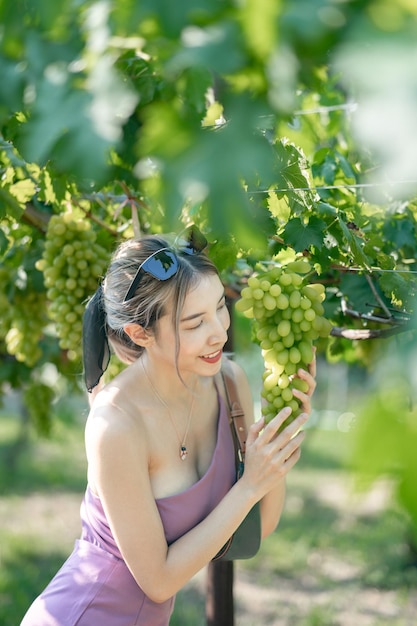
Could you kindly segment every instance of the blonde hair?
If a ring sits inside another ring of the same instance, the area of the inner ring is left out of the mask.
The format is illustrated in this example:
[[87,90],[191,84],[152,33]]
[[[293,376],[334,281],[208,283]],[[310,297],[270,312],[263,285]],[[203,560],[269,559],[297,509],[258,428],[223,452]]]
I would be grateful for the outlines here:
[[124,297],[140,265],[152,254],[163,248],[170,247],[170,243],[163,236],[149,235],[137,240],[133,239],[122,243],[114,253],[103,283],[104,308],[106,315],[106,329],[109,342],[114,352],[122,362],[130,364],[140,357],[145,349],[133,342],[123,329],[127,323],[136,323],[157,335],[158,321],[172,305],[172,320],[176,341],[176,355],[179,350],[179,320],[186,296],[191,288],[198,284],[201,276],[209,274],[218,274],[217,268],[205,254],[199,253],[190,255],[174,249],[178,262],[178,270],[170,279],[161,281],[144,272],[134,296],[124,303]]

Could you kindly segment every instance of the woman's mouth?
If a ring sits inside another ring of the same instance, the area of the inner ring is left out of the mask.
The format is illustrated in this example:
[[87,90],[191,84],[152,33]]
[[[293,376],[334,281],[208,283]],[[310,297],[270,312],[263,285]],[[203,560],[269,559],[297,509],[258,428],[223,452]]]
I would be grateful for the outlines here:
[[218,350],[218,351],[199,357],[204,361],[208,363],[216,363],[221,359],[222,355],[222,350]]

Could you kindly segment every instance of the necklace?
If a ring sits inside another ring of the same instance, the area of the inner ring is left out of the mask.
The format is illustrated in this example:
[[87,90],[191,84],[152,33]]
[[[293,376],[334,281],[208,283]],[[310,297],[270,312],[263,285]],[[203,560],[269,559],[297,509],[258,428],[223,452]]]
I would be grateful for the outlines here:
[[188,453],[186,445],[186,441],[190,427],[192,414],[194,405],[195,395],[193,389],[193,395],[191,404],[188,416],[186,429],[183,438],[181,439],[180,435],[173,419],[168,405],[159,394],[152,382],[148,374],[143,361],[142,362],[143,370],[153,392],[161,404],[163,405],[167,412],[178,439],[179,445],[179,456],[182,461],[186,460]]

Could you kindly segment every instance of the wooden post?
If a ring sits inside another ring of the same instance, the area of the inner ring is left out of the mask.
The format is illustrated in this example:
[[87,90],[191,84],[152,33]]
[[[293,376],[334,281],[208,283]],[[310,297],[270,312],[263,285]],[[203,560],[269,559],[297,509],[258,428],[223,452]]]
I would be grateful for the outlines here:
[[[207,626],[234,626],[234,602],[233,593],[234,571],[234,565],[233,561],[216,561],[209,563],[207,570],[206,611],[206,620]],[[227,304],[230,315],[231,323],[228,341],[225,347],[225,351],[233,352],[233,303],[235,298],[229,296],[227,299]]]
[[220,561],[216,562],[212,562],[208,565],[207,578],[206,613],[206,620],[207,626],[234,626],[234,604],[233,591],[234,565],[233,561]]

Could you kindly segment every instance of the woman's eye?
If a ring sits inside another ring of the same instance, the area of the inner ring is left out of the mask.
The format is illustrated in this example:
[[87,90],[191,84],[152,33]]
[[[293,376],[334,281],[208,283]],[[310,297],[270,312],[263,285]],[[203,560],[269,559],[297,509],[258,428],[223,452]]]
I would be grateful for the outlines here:
[[204,320],[200,320],[195,326],[189,328],[189,330],[193,330],[198,328],[202,325],[203,321]]

